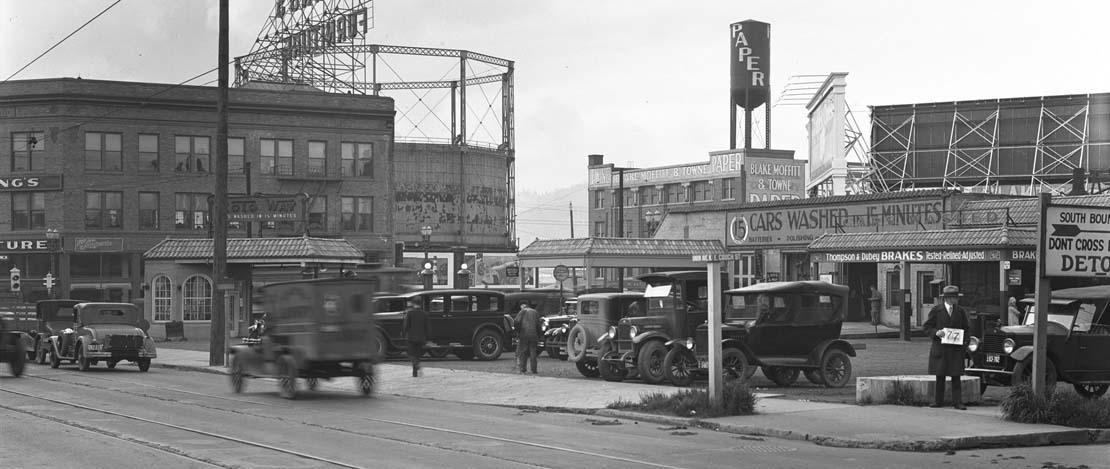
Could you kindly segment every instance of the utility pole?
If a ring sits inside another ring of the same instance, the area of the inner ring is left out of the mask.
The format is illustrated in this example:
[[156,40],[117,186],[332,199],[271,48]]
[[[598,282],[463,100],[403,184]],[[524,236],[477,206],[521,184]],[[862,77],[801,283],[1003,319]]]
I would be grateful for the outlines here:
[[226,206],[227,200],[228,106],[228,62],[229,58],[228,45],[229,39],[228,0],[219,0],[218,74],[217,113],[218,114],[215,171],[216,179],[212,222],[214,226],[213,235],[214,246],[212,280],[215,284],[211,291],[212,308],[210,348],[210,366],[223,366],[226,350],[226,314],[224,302],[224,291],[220,287],[224,280],[226,267],[227,227]]
[[575,237],[574,232],[574,225],[573,206],[573,202],[569,202],[568,205],[569,205],[570,225],[570,238],[574,238]]

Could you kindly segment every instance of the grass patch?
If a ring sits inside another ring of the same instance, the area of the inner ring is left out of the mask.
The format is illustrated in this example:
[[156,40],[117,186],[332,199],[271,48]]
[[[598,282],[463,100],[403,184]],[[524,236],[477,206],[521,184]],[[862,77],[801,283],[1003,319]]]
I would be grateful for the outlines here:
[[1110,399],[1087,399],[1075,394],[1056,391],[1045,397],[1036,396],[1029,385],[1014,386],[1009,394],[1001,401],[1000,406],[1004,419],[1022,423],[1041,423],[1083,428],[1110,428]]
[[908,406],[923,406],[928,404],[927,396],[922,396],[915,391],[913,385],[900,381],[895,381],[887,393],[885,397],[884,403],[888,404]]
[[724,383],[721,406],[711,405],[707,389],[688,389],[675,393],[654,392],[642,394],[638,403],[620,399],[607,405],[611,409],[631,410],[651,413],[672,415],[684,417],[710,418],[728,416],[753,414],[756,398],[746,383],[731,381]]

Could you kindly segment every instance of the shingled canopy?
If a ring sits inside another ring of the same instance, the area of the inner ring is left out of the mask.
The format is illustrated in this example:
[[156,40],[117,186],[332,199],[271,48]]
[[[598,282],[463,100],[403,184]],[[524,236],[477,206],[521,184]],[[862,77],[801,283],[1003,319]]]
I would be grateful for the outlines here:
[[727,251],[719,240],[635,238],[572,238],[568,239],[536,240],[520,251],[517,256],[522,267],[554,267],[560,265],[571,267],[600,268],[604,267],[683,268],[705,268],[705,262],[696,262],[692,260],[694,255],[723,254]]
[[[232,238],[227,240],[227,263],[232,264],[269,264],[292,263],[323,264],[360,264],[365,262],[365,254],[345,239],[335,239],[304,237],[283,237],[281,238]],[[183,264],[204,264],[211,263],[214,255],[214,243],[213,239],[197,238],[186,239],[164,239],[144,253],[144,260],[167,260]]]
[[1018,249],[1029,250],[1036,249],[1038,237],[1036,230],[996,227],[988,228],[953,230],[935,230],[896,232],[827,233],[815,239],[807,248],[812,253],[873,252],[883,250],[907,250],[912,249],[927,250],[974,249]]

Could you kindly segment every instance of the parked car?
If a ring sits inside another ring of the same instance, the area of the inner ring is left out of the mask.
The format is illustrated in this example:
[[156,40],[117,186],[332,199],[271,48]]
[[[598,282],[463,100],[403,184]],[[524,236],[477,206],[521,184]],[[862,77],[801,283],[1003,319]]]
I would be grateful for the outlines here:
[[[1058,289],[1052,292],[1047,314],[1046,384],[1050,389],[1059,381],[1071,383],[1079,395],[1091,398],[1098,398],[1105,394],[1110,384],[1110,316],[1107,310],[1110,303],[1110,285]],[[1033,338],[1037,313],[1031,305],[1022,325],[1006,326],[987,331],[982,338],[973,336],[969,338],[968,350],[970,364],[964,373],[981,378],[981,392],[989,386],[1008,386],[1029,382],[1032,374]]]
[[609,352],[610,341],[605,343],[605,349],[598,349],[598,340],[623,318],[643,315],[646,311],[646,300],[641,293],[594,293],[580,296],[577,300],[577,321],[570,330],[566,347],[569,359],[575,362],[577,370],[585,377],[599,377],[598,358]]
[[63,359],[78,364],[79,370],[86,371],[103,360],[109,369],[114,368],[118,362],[125,360],[137,363],[141,372],[149,371],[152,358],[156,358],[155,343],[148,333],[149,325],[139,307],[130,303],[82,302],[72,307],[72,326],[59,331],[47,339],[50,352],[50,363],[52,368],[59,368]]
[[372,273],[362,272],[360,276],[302,280],[269,284],[260,289],[268,313],[264,328],[258,339],[230,347],[230,382],[233,393],[243,392],[248,377],[277,378],[281,396],[293,400],[297,395],[297,379],[305,379],[309,390],[315,390],[320,379],[329,380],[336,377],[355,376],[358,391],[364,396],[371,395],[375,381],[374,365],[381,361],[380,348],[376,342],[379,337],[375,328],[375,295],[382,287],[380,279]]
[[[652,384],[662,383],[665,379],[663,364],[666,353],[666,343],[675,337],[689,337],[696,326],[707,320],[708,286],[706,270],[658,272],[638,276],[647,286],[643,293],[647,306],[647,311],[643,316],[627,317],[620,320],[617,325],[599,339],[598,348],[607,350],[598,360],[599,373],[603,379],[610,381],[620,381],[626,378],[631,370],[636,370],[643,381]],[[722,286],[727,278],[727,273],[721,273]]]
[[84,301],[69,299],[39,300],[35,305],[36,322],[32,330],[27,333],[31,340],[31,346],[27,351],[34,356],[34,361],[39,364],[47,364],[50,353],[50,345],[47,339],[52,336],[59,335],[61,331],[73,325],[73,307]]
[[[856,356],[856,347],[840,338],[842,324],[846,317],[848,287],[817,281],[795,281],[791,282],[768,282],[726,291],[723,307],[721,346],[725,374],[735,378],[750,377],[758,366],[767,378],[781,386],[792,385],[803,372],[812,383],[841,388],[849,382],[852,370],[850,358]],[[690,336],[669,342],[664,368],[667,379],[673,384],[682,386],[690,384],[695,378],[708,376],[708,324],[700,324]]]
[[17,377],[22,375],[24,369],[27,356],[24,343],[22,331],[17,330],[16,321],[13,314],[6,312],[0,312],[0,363],[6,362],[9,363],[10,371],[12,375]]
[[[406,293],[394,296],[405,302],[414,297],[420,301],[428,317],[428,353],[445,356],[451,352],[461,359],[497,360],[504,351],[512,350],[512,318],[508,313],[505,294],[491,289],[439,289]],[[402,352],[406,349],[402,329],[403,312],[377,314],[376,327],[384,352]]]

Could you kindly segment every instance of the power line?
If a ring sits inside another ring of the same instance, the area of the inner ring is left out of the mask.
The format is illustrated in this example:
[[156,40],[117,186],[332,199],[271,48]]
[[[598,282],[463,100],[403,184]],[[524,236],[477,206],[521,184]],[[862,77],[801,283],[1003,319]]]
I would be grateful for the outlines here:
[[86,26],[95,20],[122,1],[123,0],[117,0],[95,16],[52,46],[27,64],[25,65],[10,76],[4,80],[4,82],[8,81],[15,76],[30,66],[38,60],[50,52],[69,38],[74,35]]

